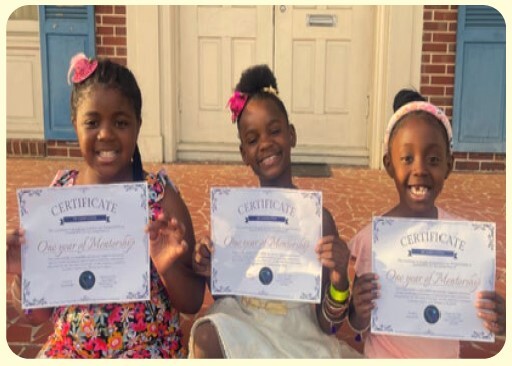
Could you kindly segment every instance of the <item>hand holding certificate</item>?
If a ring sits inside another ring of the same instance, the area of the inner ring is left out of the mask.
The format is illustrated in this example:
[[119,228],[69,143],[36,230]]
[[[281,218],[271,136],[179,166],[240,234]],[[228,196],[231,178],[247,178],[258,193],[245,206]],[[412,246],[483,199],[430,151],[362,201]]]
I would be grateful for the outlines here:
[[493,291],[495,274],[495,223],[479,222],[408,219],[385,217],[375,217],[373,221],[373,241],[372,252],[373,272],[378,274],[381,287],[381,297],[376,300],[376,309],[372,311],[371,329],[372,333],[380,333],[483,341],[494,342],[494,334],[486,329],[475,308],[476,292],[485,290]]
[[149,264],[148,237],[144,230],[148,220],[147,187],[145,183],[135,183],[49,188],[19,189],[18,194],[21,224],[25,231],[26,244],[22,246],[22,308],[33,308],[77,304],[135,301],[149,299]]
[[211,213],[212,241],[215,247],[213,254],[211,288],[213,295],[243,295],[270,299],[289,300],[318,303],[320,299],[321,279],[322,268],[314,250],[315,244],[322,235],[322,197],[320,192],[269,188],[252,189],[246,188],[211,188]]

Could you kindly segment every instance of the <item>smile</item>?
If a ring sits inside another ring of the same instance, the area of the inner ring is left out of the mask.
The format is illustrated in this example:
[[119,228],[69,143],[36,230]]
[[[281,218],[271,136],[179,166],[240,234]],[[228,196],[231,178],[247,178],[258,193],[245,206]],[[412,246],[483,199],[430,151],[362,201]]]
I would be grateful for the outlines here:
[[409,186],[409,190],[412,196],[417,199],[422,199],[426,198],[429,193],[432,190],[428,187],[424,186],[418,186],[414,185],[416,186]]
[[259,165],[265,168],[265,167],[269,167],[272,166],[278,162],[280,158],[280,155],[276,154],[274,154],[264,158],[259,161]]

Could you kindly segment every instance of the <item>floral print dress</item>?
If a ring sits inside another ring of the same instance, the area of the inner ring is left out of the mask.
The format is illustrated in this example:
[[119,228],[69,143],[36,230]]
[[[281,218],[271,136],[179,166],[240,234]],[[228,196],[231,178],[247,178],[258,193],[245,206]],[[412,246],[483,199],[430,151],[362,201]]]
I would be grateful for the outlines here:
[[[151,262],[151,288],[150,301],[129,303],[100,304],[68,306],[55,308],[52,317],[54,324],[54,330],[40,351],[38,357],[44,358],[186,358],[186,351],[182,344],[182,333],[179,322],[179,314],[171,305],[165,288],[155,268]],[[149,197],[148,202],[150,209],[151,220],[155,219],[162,210],[160,203],[164,195],[165,187],[168,183],[175,189],[164,170],[154,174],[147,174],[146,179],[148,186]],[[78,171],[74,170],[64,170],[58,172],[51,186],[70,186],[74,184]]]

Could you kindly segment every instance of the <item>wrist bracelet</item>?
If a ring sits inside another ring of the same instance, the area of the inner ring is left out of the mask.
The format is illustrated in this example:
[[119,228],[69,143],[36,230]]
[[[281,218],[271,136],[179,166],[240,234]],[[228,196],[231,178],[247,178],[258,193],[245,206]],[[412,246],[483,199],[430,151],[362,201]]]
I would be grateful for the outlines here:
[[344,291],[340,291],[335,288],[332,283],[330,283],[329,294],[332,300],[333,300],[339,303],[343,303],[349,298],[350,294],[350,287],[348,288]]

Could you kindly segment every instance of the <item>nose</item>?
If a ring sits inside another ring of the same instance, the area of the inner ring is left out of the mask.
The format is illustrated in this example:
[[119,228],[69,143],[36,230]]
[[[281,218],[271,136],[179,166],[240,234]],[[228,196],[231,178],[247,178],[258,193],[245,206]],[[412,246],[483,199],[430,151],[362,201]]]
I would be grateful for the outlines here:
[[413,173],[416,175],[425,175],[427,172],[427,165],[425,160],[423,159],[415,159],[413,166]]
[[260,136],[259,148],[260,150],[264,150],[270,146],[272,145],[272,139],[270,135],[265,133]]
[[107,124],[103,124],[99,130],[97,135],[97,139],[100,141],[104,141],[109,139],[112,138],[113,134],[111,129],[109,125]]

